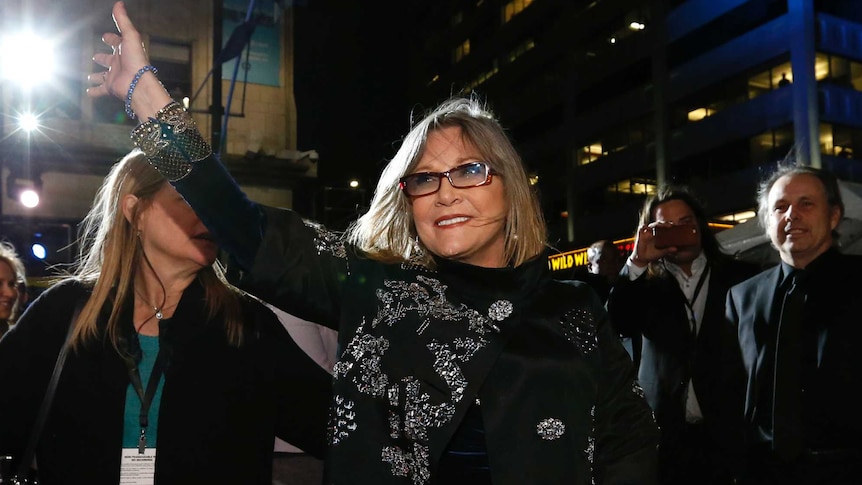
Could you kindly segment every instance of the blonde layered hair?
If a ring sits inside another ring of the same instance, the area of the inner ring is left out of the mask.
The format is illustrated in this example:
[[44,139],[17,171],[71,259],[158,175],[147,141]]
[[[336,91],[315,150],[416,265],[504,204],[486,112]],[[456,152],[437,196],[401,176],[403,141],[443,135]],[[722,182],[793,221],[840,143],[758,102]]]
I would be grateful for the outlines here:
[[[74,277],[93,287],[92,294],[82,309],[72,336],[72,345],[76,346],[98,337],[97,320],[106,303],[111,310],[106,329],[108,338],[119,353],[123,353],[119,341],[123,333],[121,327],[132,323],[119,321],[124,301],[134,297],[135,274],[147,263],[134,223],[144,209],[150,206],[154,195],[167,183],[165,178],[149,164],[142,152],[135,149],[114,165],[96,195],[92,208],[83,221],[83,228],[80,239],[80,253]],[[205,299],[209,318],[223,312],[226,334],[230,343],[239,347],[242,340],[242,324],[239,292],[227,283],[220,267],[216,264],[202,268],[196,277],[205,289]],[[131,216],[132,222],[128,221],[122,212],[122,199],[130,194],[139,198]]]
[[[24,264],[17,253],[15,248],[12,244],[5,241],[0,241],[0,262],[6,263],[14,274],[17,285],[18,292],[26,291],[26,273]],[[20,310],[19,306],[21,299],[20,293],[13,307],[8,322],[14,322],[17,317]]]
[[426,147],[429,133],[451,127],[459,127],[465,140],[474,146],[503,183],[508,203],[508,210],[505,223],[505,257],[511,266],[518,266],[545,251],[547,235],[544,220],[537,197],[528,179],[522,160],[502,127],[485,105],[474,96],[450,98],[428,114],[411,129],[394,157],[383,170],[368,211],[349,227],[346,234],[347,240],[373,259],[388,262],[410,262],[434,269],[434,260],[418,238],[409,200],[399,187],[399,178],[414,171]]

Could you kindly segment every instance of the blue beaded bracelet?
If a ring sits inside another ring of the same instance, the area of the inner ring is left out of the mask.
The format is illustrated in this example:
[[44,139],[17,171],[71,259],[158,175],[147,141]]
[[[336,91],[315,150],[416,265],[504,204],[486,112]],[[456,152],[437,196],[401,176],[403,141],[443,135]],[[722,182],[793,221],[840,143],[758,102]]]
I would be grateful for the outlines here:
[[154,66],[150,65],[146,65],[139,70],[134,77],[129,86],[126,98],[125,105],[125,111],[128,116],[132,119],[137,118],[131,108],[131,102],[133,93],[141,77],[145,72],[150,71],[155,75],[158,75],[158,71]]

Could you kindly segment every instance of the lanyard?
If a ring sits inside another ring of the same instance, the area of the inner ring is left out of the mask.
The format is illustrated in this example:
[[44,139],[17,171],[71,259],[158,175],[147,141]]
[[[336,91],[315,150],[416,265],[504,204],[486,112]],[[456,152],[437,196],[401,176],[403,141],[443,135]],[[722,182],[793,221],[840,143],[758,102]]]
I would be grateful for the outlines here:
[[148,382],[146,391],[144,391],[138,367],[131,361],[127,361],[130,380],[141,402],[141,407],[139,417],[139,422],[141,430],[138,446],[138,453],[143,454],[146,447],[146,429],[148,426],[148,414],[150,406],[162,376],[164,369],[164,354],[160,349],[156,357]]
[[696,335],[697,331],[697,327],[696,314],[693,306],[705,282],[706,278],[710,271],[709,265],[707,265],[701,275],[698,281],[691,299],[686,299],[685,303],[690,313],[691,325],[691,329]]

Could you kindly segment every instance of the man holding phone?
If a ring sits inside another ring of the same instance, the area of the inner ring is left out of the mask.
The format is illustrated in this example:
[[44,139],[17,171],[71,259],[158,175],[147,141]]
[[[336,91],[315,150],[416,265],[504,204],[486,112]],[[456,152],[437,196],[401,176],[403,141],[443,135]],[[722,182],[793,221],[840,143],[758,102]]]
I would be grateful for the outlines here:
[[693,194],[683,187],[667,186],[645,201],[635,239],[635,246],[611,292],[607,305],[610,317],[638,367],[638,377],[661,430],[659,472],[662,485],[689,484],[731,484],[742,457],[735,455],[742,445],[745,376],[738,350],[733,350],[738,341],[724,321],[726,293],[731,286],[757,273],[758,267],[735,261],[721,252],[719,244],[709,227],[705,211]]

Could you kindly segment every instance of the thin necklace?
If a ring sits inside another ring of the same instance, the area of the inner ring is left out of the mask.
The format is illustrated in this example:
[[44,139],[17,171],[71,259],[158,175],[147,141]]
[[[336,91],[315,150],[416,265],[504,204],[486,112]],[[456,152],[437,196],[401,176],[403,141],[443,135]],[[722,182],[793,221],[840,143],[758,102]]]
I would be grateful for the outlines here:
[[[153,308],[154,312],[153,314],[149,316],[143,321],[135,327],[138,334],[142,327],[154,317],[160,322],[164,317],[163,310],[167,310],[176,306],[178,302],[166,307],[161,308],[151,304],[136,288],[135,293],[140,297],[142,301]],[[162,304],[164,306],[164,300]]]

